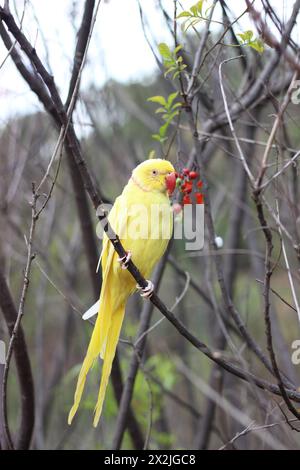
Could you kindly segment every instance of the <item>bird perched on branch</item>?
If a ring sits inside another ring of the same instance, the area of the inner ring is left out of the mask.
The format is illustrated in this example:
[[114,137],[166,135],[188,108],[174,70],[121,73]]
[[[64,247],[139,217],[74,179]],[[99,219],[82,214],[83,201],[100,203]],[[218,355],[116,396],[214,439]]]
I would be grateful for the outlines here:
[[80,403],[87,375],[94,362],[99,356],[103,359],[102,374],[97,403],[95,408],[94,427],[98,424],[100,418],[108,382],[124,317],[127,300],[136,289],[141,290],[142,297],[151,297],[154,287],[151,281],[147,281],[147,288],[137,286],[134,279],[126,269],[130,258],[147,280],[154,267],[164,253],[172,233],[172,216],[169,197],[176,187],[176,179],[174,167],[169,161],[161,159],[150,159],[143,162],[136,167],[122,193],[116,200],[110,213],[108,219],[113,229],[118,235],[127,255],[120,259],[108,237],[104,234],[101,260],[103,281],[99,300],[97,304],[87,311],[83,318],[87,318],[93,315],[96,306],[98,314],[87,352],[80,371],[74,398],[74,403],[69,414],[68,423],[71,423]]

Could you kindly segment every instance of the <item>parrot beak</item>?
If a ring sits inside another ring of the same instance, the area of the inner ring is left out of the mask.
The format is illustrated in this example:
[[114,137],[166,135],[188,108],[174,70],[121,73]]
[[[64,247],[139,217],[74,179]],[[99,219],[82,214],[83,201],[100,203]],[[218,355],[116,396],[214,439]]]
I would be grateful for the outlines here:
[[165,179],[166,186],[169,197],[170,196],[172,195],[175,189],[176,185],[176,179],[175,172],[171,172],[173,173],[168,174]]

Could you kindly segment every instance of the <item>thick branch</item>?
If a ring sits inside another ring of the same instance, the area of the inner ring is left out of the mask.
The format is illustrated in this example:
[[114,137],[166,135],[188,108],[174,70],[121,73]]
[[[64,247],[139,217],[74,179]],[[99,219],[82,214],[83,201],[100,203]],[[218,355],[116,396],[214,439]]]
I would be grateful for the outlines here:
[[[20,386],[21,404],[21,423],[15,446],[16,449],[28,449],[30,445],[34,424],[34,390],[32,372],[25,338],[22,326],[20,326],[18,330],[18,334],[15,340],[14,349],[14,355],[16,363],[18,377]],[[10,291],[8,287],[1,266],[0,269],[0,305],[10,335],[11,337],[17,318],[17,312]]]

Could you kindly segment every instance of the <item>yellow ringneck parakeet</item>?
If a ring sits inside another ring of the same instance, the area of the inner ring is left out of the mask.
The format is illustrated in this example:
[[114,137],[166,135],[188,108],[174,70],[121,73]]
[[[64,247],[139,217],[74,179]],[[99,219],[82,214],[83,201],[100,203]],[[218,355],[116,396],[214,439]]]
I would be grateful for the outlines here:
[[[68,421],[70,425],[80,402],[88,372],[99,355],[103,360],[102,374],[97,404],[95,408],[94,427],[98,424],[100,418],[108,382],[125,312],[126,303],[129,297],[137,288],[135,280],[126,269],[126,263],[130,257],[141,273],[147,279],[150,275],[155,265],[164,253],[172,233],[172,214],[170,206],[169,195],[174,191],[176,182],[174,166],[168,161],[161,159],[150,159],[143,162],[136,167],[122,193],[116,200],[108,217],[113,230],[118,234],[124,248],[128,254],[127,258],[120,260],[106,234],[104,234],[101,260],[103,281],[100,296],[98,314],[88,349],[79,374],[73,406],[69,414]],[[153,284],[149,281],[148,288],[143,289],[143,296],[149,296],[153,290]]]

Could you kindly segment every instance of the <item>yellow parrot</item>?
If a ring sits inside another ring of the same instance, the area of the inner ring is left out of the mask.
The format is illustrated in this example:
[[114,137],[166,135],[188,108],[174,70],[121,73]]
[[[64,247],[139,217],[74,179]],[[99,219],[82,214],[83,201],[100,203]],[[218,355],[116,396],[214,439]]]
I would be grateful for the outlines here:
[[[136,285],[135,280],[126,269],[130,257],[147,280],[154,267],[164,253],[172,233],[172,214],[169,197],[174,191],[176,184],[176,179],[174,167],[169,161],[162,159],[150,159],[141,163],[134,169],[130,178],[122,193],[116,200],[110,212],[108,219],[114,231],[118,234],[127,255],[120,260],[106,234],[104,234],[101,259],[103,281],[97,310],[98,314],[87,352],[80,371],[74,398],[74,403],[69,413],[68,423],[71,423],[80,403],[87,375],[94,362],[99,356],[103,359],[102,374],[97,403],[96,405],[93,426],[97,426],[101,415],[105,394],[122,325],[127,301],[129,297],[136,289],[140,289],[142,297],[151,297],[154,287],[150,280],[144,289]],[[82,318],[88,318],[93,313],[93,306]]]

